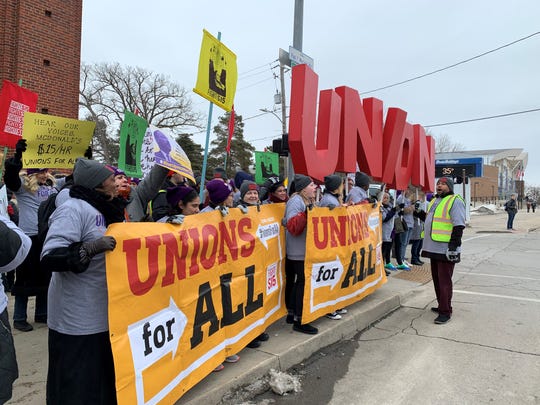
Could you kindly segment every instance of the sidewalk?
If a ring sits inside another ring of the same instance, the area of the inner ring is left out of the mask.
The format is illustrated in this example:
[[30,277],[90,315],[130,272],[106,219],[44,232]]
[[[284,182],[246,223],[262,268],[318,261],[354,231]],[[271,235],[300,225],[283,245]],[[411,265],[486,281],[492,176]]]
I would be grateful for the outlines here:
[[[431,279],[429,264],[422,266],[414,266],[410,272],[397,272],[388,277],[388,282],[371,295],[347,308],[349,312],[339,321],[322,318],[313,323],[319,328],[319,335],[307,335],[292,331],[291,325],[286,324],[284,319],[273,324],[267,331],[270,335],[270,340],[264,343],[257,349],[244,349],[239,353],[241,360],[235,364],[226,364],[225,369],[218,373],[212,373],[183,396],[176,404],[181,405],[217,404],[227,392],[251,383],[268,373],[271,368],[284,371],[299,363],[326,346],[351,337],[398,308],[407,299],[408,303],[417,302],[420,307],[434,298],[430,283]],[[40,405],[45,403],[45,388],[47,369],[47,327],[40,324],[33,324],[35,331],[25,333],[13,330],[19,366],[19,379],[15,382],[13,398],[8,404],[21,404]],[[502,209],[493,214],[471,215],[471,221],[464,233],[464,239],[472,237],[477,233],[513,232],[505,230],[507,215]],[[540,228],[540,212],[533,213],[520,210],[514,220],[515,233],[526,233]],[[10,296],[9,313],[13,314],[13,300]],[[33,313],[33,298],[30,302],[29,314]]]

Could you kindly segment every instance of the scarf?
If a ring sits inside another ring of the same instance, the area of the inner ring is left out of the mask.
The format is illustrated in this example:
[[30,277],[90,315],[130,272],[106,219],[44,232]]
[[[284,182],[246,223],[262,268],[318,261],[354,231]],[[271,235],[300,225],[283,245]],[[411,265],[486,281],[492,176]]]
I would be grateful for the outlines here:
[[273,194],[270,194],[268,200],[273,203],[286,203],[288,201],[289,197],[287,195],[286,198],[283,200],[282,200],[278,198]]
[[89,204],[101,213],[104,217],[107,226],[113,223],[121,222],[125,222],[124,210],[127,204],[125,200],[116,197],[111,200],[108,200],[106,195],[79,185],[73,185],[70,190],[70,196],[73,198],[81,199]]

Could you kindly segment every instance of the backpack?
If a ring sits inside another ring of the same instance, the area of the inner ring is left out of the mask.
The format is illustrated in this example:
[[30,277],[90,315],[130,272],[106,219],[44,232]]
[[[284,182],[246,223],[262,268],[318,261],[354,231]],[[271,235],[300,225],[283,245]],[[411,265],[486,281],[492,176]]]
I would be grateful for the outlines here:
[[56,198],[59,193],[55,193],[50,195],[47,199],[41,202],[38,211],[38,241],[42,246],[45,241],[49,227],[49,219],[57,207],[56,206]]

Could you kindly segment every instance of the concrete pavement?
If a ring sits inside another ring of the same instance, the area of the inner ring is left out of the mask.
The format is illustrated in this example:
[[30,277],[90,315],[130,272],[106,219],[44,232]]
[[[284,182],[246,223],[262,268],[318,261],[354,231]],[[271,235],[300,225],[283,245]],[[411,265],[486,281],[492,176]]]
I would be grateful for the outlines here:
[[[271,368],[284,371],[301,362],[319,350],[340,340],[351,337],[398,308],[405,299],[414,300],[415,295],[433,294],[428,278],[415,276],[428,272],[428,264],[422,267],[414,267],[411,272],[398,272],[391,275],[385,285],[370,296],[348,308],[349,312],[339,321],[322,318],[313,323],[319,328],[319,334],[312,336],[292,331],[291,325],[286,324],[284,319],[277,322],[266,331],[270,334],[270,340],[257,349],[245,349],[240,352],[241,360],[235,364],[226,364],[225,369],[218,373],[212,373],[177,401],[178,405],[218,404],[226,393],[253,382],[268,373]],[[20,378],[15,382],[13,399],[8,404],[45,404],[45,390],[47,359],[47,326],[37,324],[34,331],[27,333],[14,331]],[[502,210],[497,210],[494,214],[471,215],[471,221],[464,233],[464,239],[473,237],[477,233],[511,232],[506,230],[506,213]],[[540,228],[540,212],[533,213],[520,210],[513,223],[517,233],[525,233]],[[13,314],[13,299],[10,299],[9,312]],[[463,261],[467,260],[465,251]],[[401,274],[407,278],[396,277]],[[32,313],[33,307],[28,312]]]

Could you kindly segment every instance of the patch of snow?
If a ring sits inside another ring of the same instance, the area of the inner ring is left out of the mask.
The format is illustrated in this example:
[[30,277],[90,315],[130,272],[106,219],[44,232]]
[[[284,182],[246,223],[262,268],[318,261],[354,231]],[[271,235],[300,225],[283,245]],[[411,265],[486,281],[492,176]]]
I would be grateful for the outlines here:
[[271,369],[269,373],[270,379],[269,384],[273,391],[274,392],[280,395],[284,395],[291,391],[296,393],[301,391],[301,384],[299,378],[295,376],[282,372]]

